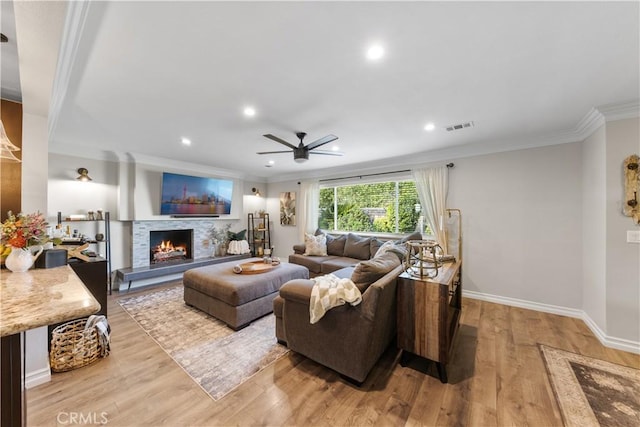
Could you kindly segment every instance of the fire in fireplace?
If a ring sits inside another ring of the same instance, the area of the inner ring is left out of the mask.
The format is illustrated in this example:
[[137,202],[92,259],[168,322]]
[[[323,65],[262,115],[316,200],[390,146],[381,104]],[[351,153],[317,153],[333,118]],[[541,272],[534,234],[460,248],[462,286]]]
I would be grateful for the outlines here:
[[155,264],[165,262],[192,259],[192,251],[193,229],[185,230],[172,230],[150,231],[150,263]]

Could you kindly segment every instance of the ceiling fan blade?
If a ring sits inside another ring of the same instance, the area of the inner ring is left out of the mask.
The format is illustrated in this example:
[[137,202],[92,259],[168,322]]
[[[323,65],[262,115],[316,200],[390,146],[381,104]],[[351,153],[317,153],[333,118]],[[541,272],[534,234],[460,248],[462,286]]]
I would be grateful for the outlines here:
[[297,147],[271,134],[266,134],[262,136],[270,139],[274,141],[282,144],[288,147],[293,149],[297,148]]
[[326,151],[320,150],[318,151],[309,151],[310,154],[331,155],[334,156],[343,156],[344,154],[343,152],[335,151]]
[[289,150],[284,150],[286,151],[274,151],[262,152],[258,152],[256,153],[262,155],[267,154],[286,153],[290,153],[293,151]]
[[306,146],[309,150],[312,150],[316,148],[336,140],[338,139],[338,137],[334,135],[330,134],[311,143]]

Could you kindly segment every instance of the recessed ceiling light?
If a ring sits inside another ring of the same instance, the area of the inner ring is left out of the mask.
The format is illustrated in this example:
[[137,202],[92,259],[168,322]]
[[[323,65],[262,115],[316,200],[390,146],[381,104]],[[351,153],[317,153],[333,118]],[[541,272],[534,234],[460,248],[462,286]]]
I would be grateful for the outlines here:
[[384,48],[380,45],[375,44],[369,47],[367,51],[366,55],[369,60],[379,60],[384,54]]
[[337,151],[339,150],[339,146],[335,145],[332,147],[332,151]]
[[187,138],[183,137],[181,138],[181,142],[183,145],[190,146],[191,144],[191,140]]
[[434,130],[435,128],[435,124],[431,122],[429,122],[424,126],[424,130],[430,132]]
[[268,164],[271,165],[275,164],[275,161],[274,160],[270,160],[269,159]]
[[246,106],[243,111],[244,115],[248,117],[252,117],[255,116],[256,112],[256,111],[253,107],[249,106]]

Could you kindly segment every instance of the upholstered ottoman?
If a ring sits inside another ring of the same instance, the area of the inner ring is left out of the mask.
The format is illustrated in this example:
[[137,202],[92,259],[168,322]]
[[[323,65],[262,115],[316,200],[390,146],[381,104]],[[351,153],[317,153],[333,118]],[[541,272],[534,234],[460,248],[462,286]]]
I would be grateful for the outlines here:
[[[232,271],[233,266],[238,262],[227,262],[193,269],[186,271],[183,276],[184,292],[184,300],[186,304],[197,308],[221,320],[234,330],[241,329],[252,321],[273,311],[273,300],[278,294],[280,287],[289,280],[296,279],[306,279],[310,276],[307,268],[296,264],[283,263],[269,271],[256,274],[237,274]],[[258,260],[258,258],[250,258],[242,261],[249,262]]]

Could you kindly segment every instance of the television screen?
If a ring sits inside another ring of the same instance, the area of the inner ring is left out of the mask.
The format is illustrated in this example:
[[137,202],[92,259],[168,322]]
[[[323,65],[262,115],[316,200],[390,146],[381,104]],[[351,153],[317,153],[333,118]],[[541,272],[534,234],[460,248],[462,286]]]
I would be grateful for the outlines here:
[[232,197],[233,181],[215,178],[195,177],[164,172],[162,179],[161,215],[207,215],[230,214]]

